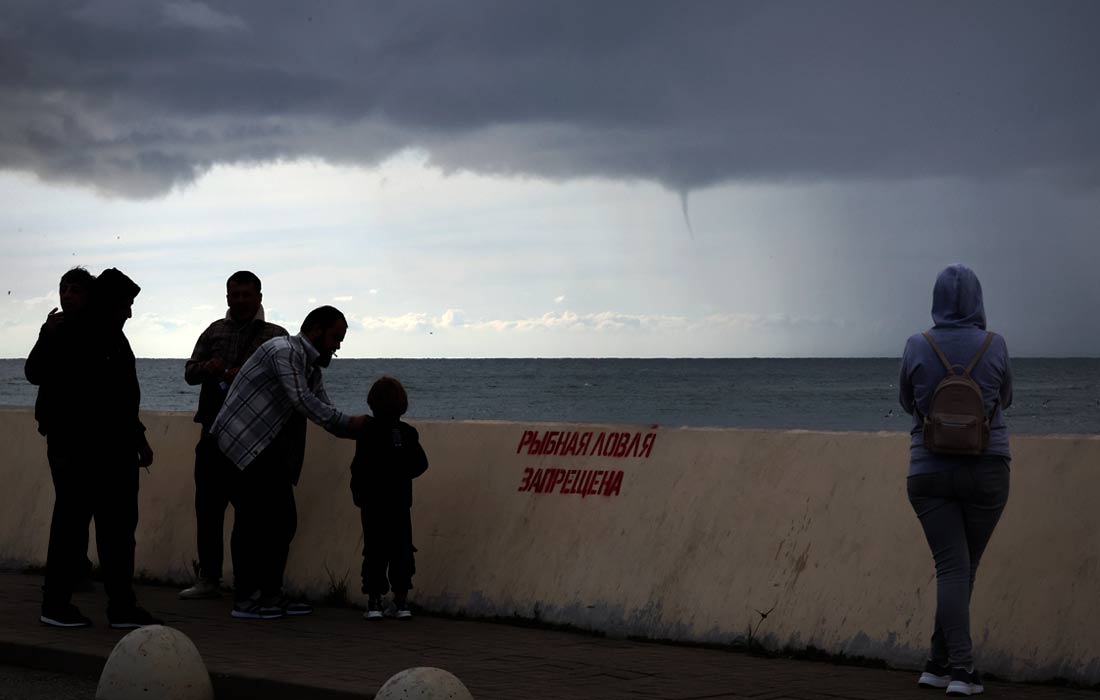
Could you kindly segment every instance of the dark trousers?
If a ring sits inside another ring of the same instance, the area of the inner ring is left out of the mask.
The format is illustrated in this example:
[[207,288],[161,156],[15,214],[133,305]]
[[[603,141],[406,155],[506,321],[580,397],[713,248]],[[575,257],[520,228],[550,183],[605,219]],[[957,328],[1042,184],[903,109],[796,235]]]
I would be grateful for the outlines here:
[[391,589],[398,594],[403,594],[412,588],[411,578],[415,572],[414,547],[412,543],[411,513],[409,509],[388,509],[374,506],[360,509],[364,540],[362,573],[362,592],[371,597],[380,597]]
[[51,438],[48,443],[48,453],[56,494],[49,541],[43,600],[44,606],[58,606],[70,603],[74,586],[85,576],[89,524],[94,518],[101,575],[111,610],[126,610],[136,604],[132,581],[134,572],[135,532],[138,520],[138,497],[139,476],[135,453],[113,449],[98,449],[80,440]]
[[232,501],[235,511],[235,523],[231,537],[235,598],[242,601],[258,591],[265,596],[280,595],[291,542],[296,530],[296,509],[293,486],[286,461],[285,447],[278,438],[241,472],[232,491]]
[[907,485],[909,499],[920,521],[935,561],[937,585],[937,605],[934,631],[931,642],[931,659],[938,663],[969,668],[974,662],[970,627],[969,604],[980,559],[1006,505],[1009,491],[1009,465],[1003,457],[959,458],[958,464],[946,471],[910,476]]
[[204,431],[195,449],[195,506],[197,529],[197,545],[199,561],[199,576],[214,583],[221,580],[224,554],[224,522],[226,509],[231,500],[233,489],[239,476],[239,470],[219,451],[215,439]]
[[[88,529],[91,523],[91,517],[89,512],[88,520],[83,526],[83,547],[74,544],[74,549],[79,547],[82,551],[78,556],[79,562],[74,565],[79,567],[80,573],[77,581],[81,582],[92,577],[93,565],[87,554],[89,540]],[[56,465],[54,456],[48,451],[47,455],[50,466],[51,476],[56,494],[68,488],[66,476],[65,462],[63,458]],[[53,517],[58,517],[55,509]],[[51,523],[51,533],[53,528]]]

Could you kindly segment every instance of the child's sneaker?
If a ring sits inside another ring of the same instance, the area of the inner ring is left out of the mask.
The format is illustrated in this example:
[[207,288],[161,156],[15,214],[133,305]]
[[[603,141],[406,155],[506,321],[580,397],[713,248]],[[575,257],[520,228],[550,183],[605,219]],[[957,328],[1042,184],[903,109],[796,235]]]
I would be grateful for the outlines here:
[[383,619],[383,612],[380,598],[372,597],[368,599],[367,609],[363,616],[366,620],[374,621]]
[[408,620],[412,618],[412,614],[406,602],[395,603],[395,610],[394,615],[396,619]]
[[284,596],[275,604],[287,614],[291,616],[312,614],[314,609],[311,605],[303,601],[292,600]]
[[283,617],[287,612],[280,606],[277,600],[262,597],[257,593],[246,599],[235,601],[232,609],[231,616],[240,619],[274,619]]
[[929,688],[942,689],[947,687],[951,680],[951,669],[946,665],[942,665],[928,659],[917,683],[920,687]]

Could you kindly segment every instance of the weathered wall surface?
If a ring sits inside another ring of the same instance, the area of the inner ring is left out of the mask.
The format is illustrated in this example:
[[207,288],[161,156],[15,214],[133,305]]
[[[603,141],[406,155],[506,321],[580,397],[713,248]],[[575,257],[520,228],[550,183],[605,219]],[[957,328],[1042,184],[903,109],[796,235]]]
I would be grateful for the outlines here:
[[[933,621],[936,588],[931,557],[905,495],[906,435],[468,422],[418,422],[432,467],[415,485],[414,538],[419,550],[413,600],[431,609],[485,616],[521,616],[620,634],[722,643],[753,634],[767,646],[815,647],[836,653],[877,657],[905,667],[921,664]],[[980,570],[971,618],[979,662],[984,669],[1016,679],[1064,678],[1100,683],[1100,512],[1093,503],[1100,488],[1100,437],[1028,437],[1015,439],[1011,499]],[[288,570],[289,587],[317,596],[344,582],[356,600],[362,535],[347,483],[353,444],[311,429],[307,462],[297,493],[299,525]],[[142,481],[137,567],[151,576],[189,581],[194,553],[193,452],[198,430],[184,413],[145,416],[157,461]],[[44,447],[29,410],[0,410],[0,562],[43,564],[53,499]]]

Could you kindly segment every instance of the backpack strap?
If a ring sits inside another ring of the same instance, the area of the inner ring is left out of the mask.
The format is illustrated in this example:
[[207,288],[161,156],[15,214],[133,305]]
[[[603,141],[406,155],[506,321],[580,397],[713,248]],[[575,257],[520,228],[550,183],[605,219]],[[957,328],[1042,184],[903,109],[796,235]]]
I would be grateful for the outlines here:
[[994,336],[993,332],[987,332],[987,335],[982,345],[977,353],[965,369],[965,373],[969,376],[970,372],[974,368],[991,344]]
[[[991,344],[995,334],[991,332],[987,332],[986,338],[976,354],[970,362],[964,369],[964,373],[968,376],[973,369],[983,356]],[[954,374],[954,367],[932,337],[930,333],[926,331],[922,335],[934,350],[949,374]]]
[[[970,371],[974,368],[991,344],[995,334],[991,332],[987,332],[986,338],[979,350],[966,369],[967,376],[969,376]],[[993,407],[989,414],[988,419],[991,424],[999,406],[999,398],[994,401]]]
[[922,333],[923,336],[934,350],[949,374],[954,374],[954,367],[938,345],[934,340],[929,332]]

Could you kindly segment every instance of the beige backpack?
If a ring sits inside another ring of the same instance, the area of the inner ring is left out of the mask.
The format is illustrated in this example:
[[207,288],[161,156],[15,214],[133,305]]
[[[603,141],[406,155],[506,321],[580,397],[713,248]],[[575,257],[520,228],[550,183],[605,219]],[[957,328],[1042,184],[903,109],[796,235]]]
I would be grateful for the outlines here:
[[923,438],[925,447],[935,453],[961,455],[979,455],[988,447],[990,437],[990,416],[985,415],[981,387],[971,378],[970,373],[991,344],[994,334],[988,333],[981,347],[969,364],[958,373],[959,366],[951,363],[929,333],[922,334],[934,350],[947,370],[947,374],[938,384],[933,393],[929,411],[923,421]]

